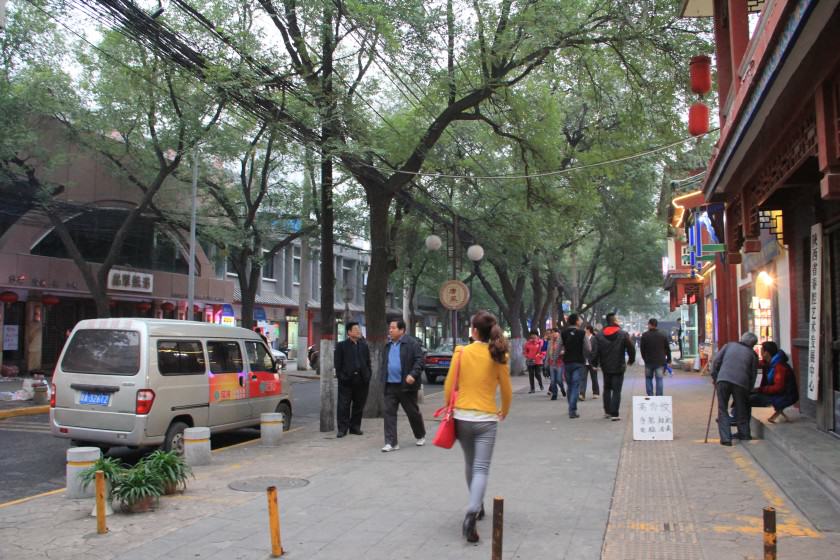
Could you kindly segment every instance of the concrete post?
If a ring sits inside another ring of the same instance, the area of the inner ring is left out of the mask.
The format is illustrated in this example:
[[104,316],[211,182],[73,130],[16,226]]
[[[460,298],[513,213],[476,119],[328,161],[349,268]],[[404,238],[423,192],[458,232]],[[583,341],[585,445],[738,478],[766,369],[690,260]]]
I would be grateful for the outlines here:
[[263,413],[260,415],[261,423],[261,445],[271,447],[280,445],[282,438],[285,419],[283,413]]
[[209,465],[211,461],[210,428],[206,427],[185,428],[183,437],[184,445],[184,456],[188,465],[193,466]]
[[101,456],[101,450],[96,447],[75,447],[67,449],[66,458],[66,497],[72,499],[76,499],[93,497],[95,493],[94,485],[90,484],[87,488],[83,488],[80,474],[85,470],[92,466]]
[[311,266],[309,244],[307,237],[303,236],[301,239],[300,254],[300,267],[298,327],[297,362],[298,371],[303,371],[307,369],[308,365],[308,359],[307,352],[309,339],[308,338],[309,327],[308,316],[308,301],[311,296]]

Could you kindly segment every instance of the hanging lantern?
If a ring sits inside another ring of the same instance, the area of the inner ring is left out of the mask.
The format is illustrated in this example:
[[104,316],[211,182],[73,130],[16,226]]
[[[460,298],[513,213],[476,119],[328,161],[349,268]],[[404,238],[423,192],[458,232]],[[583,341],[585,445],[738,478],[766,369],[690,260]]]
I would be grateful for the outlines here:
[[712,87],[711,72],[711,57],[704,55],[700,55],[691,58],[690,63],[690,79],[691,89],[695,94],[704,95],[710,92]]
[[175,310],[175,305],[171,302],[165,302],[160,306],[163,311],[169,313]]
[[151,308],[151,304],[147,302],[140,302],[136,304],[136,308],[139,312],[144,313],[148,312]]
[[0,294],[0,300],[5,304],[12,304],[18,302],[18,295],[14,292],[9,291],[5,291]]
[[702,103],[698,102],[693,104],[692,104],[689,110],[689,119],[688,127],[689,133],[693,136],[699,136],[708,133],[709,127],[710,112],[708,107]]
[[57,304],[61,301],[60,300],[57,296],[53,295],[44,295],[41,300],[44,305],[48,306],[52,306]]

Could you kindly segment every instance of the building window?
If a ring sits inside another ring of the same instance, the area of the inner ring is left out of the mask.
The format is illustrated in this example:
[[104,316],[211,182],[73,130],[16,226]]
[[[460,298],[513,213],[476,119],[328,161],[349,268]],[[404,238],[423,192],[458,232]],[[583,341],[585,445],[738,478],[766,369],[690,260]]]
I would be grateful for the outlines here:
[[293,252],[293,282],[296,286],[300,284],[301,274],[301,250],[299,246],[295,246]]
[[275,262],[275,255],[268,256],[268,252],[264,252],[264,257],[265,259],[263,264],[262,273],[263,278],[270,279],[275,279],[275,268],[274,270]]

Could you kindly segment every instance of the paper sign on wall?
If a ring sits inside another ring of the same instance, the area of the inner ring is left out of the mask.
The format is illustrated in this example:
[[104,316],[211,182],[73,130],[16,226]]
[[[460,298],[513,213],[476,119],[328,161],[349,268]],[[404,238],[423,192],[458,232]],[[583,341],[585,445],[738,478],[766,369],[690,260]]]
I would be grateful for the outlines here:
[[633,396],[633,426],[634,440],[673,440],[673,412],[671,396],[659,396],[653,397]]

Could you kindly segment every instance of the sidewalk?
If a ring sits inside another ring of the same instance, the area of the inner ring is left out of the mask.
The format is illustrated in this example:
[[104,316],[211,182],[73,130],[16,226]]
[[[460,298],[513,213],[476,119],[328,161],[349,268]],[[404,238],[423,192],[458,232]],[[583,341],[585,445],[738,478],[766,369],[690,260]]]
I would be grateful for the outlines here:
[[[704,558],[712,560],[761,558],[762,554],[761,509],[768,504],[779,509],[779,557],[829,558],[840,544],[837,534],[817,532],[740,446],[729,448],[702,443],[711,392],[708,378],[682,373],[666,379],[666,393],[675,396],[675,442],[633,442],[629,415],[631,396],[645,392],[639,368],[634,368],[625,381],[623,422],[604,421],[601,400],[588,399],[579,405],[580,419],[569,420],[564,401],[549,401],[544,394],[527,394],[527,378],[514,377],[515,399],[510,417],[500,427],[487,496],[488,513],[495,494],[505,498],[504,557],[511,559],[656,559]],[[156,513],[108,517],[109,535],[96,536],[91,500],[73,501],[59,493],[0,508],[0,558],[25,560],[37,558],[206,559],[266,559],[270,552],[264,480],[252,482],[258,493],[234,491],[227,485],[260,477],[284,477],[308,480],[308,485],[279,490],[285,558],[315,560],[362,558],[366,560],[490,558],[490,517],[479,523],[480,543],[469,546],[459,535],[466,499],[461,451],[415,446],[405,419],[400,417],[400,451],[383,455],[381,420],[364,420],[365,436],[338,439],[310,424],[287,434],[280,448],[265,449],[254,443],[213,453],[213,465],[199,468],[185,495],[162,499]],[[423,406],[430,437],[436,426],[430,415],[442,402],[441,394],[428,396]]]
[[[37,405],[31,400],[20,401],[10,400],[0,400],[0,420],[20,416],[25,416],[41,414],[49,412],[49,405]],[[10,378],[4,377],[0,377],[0,392],[9,393],[13,393],[21,389],[23,382],[23,377],[14,377]]]

